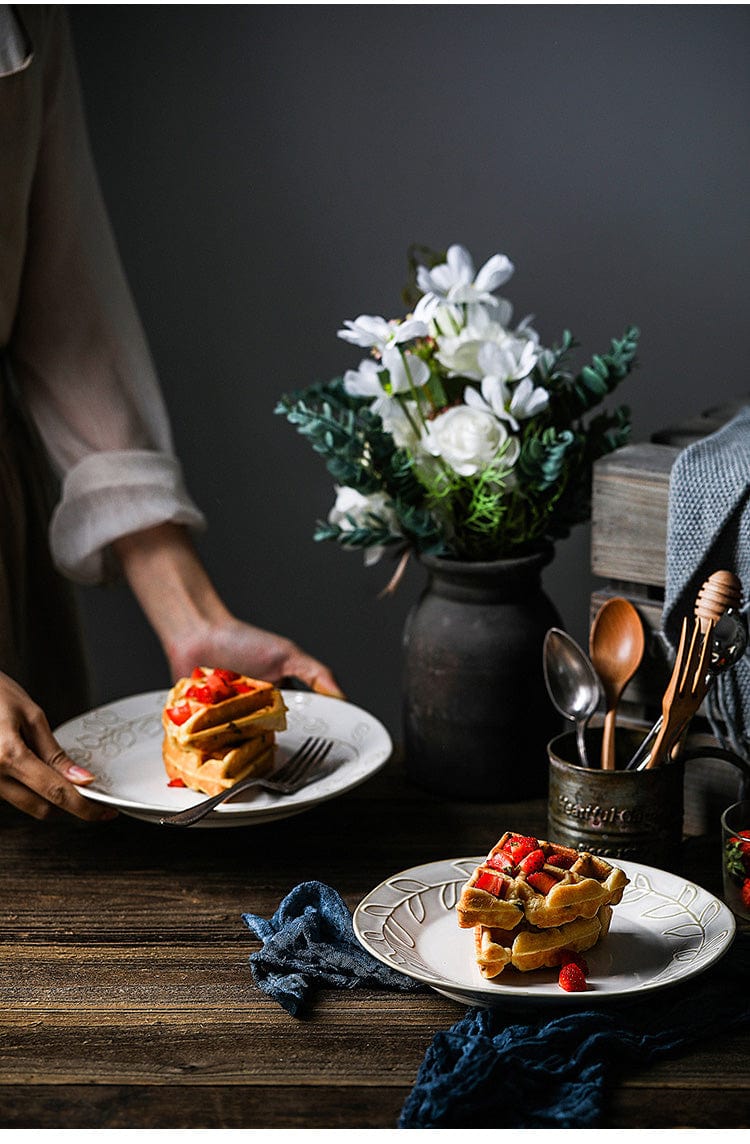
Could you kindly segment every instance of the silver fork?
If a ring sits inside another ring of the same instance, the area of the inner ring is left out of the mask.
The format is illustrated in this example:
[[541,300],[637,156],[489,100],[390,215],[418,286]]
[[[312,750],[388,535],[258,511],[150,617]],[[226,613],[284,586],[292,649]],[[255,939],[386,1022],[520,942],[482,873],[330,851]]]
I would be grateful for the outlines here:
[[291,795],[315,779],[309,775],[313,768],[319,766],[329,754],[333,744],[330,740],[308,737],[281,767],[270,775],[257,777],[250,776],[231,787],[181,812],[161,818],[158,822],[162,825],[189,826],[202,819],[219,804],[254,786],[275,793]]

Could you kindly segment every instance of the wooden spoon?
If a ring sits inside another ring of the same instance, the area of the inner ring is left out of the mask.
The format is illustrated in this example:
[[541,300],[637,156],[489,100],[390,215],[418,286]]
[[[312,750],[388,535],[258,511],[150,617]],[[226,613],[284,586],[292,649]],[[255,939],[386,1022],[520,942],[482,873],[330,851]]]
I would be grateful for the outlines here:
[[605,716],[602,741],[601,764],[603,770],[615,770],[615,730],[616,710],[623,691],[639,667],[644,653],[645,641],[642,623],[637,611],[629,601],[621,597],[612,597],[601,606],[593,622],[589,638],[590,656],[602,684],[605,701]]

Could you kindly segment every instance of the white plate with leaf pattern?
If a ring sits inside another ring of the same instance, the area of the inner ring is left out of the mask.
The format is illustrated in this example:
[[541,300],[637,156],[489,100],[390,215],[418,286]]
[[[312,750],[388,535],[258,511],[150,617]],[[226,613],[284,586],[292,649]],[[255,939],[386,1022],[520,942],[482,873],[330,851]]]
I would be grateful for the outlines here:
[[[189,789],[169,786],[162,759],[162,713],[167,691],[153,691],[109,703],[65,723],[56,730],[56,737],[72,759],[98,776],[92,784],[76,788],[87,798],[111,805],[129,816],[157,823],[162,816],[188,808],[206,797]],[[290,796],[278,796],[256,788],[220,806],[192,828],[254,825],[300,813],[321,802],[340,795],[368,779],[384,766],[392,752],[392,740],[383,725],[369,713],[343,700],[304,691],[281,690],[287,709],[287,729],[276,736],[276,761],[279,766],[309,735],[333,740],[333,747],[323,766],[320,778]]]
[[361,944],[380,961],[427,985],[443,995],[469,1005],[490,1006],[517,1000],[527,1002],[552,1000],[581,1005],[656,990],[701,973],[722,956],[732,944],[736,924],[730,909],[706,890],[675,874],[625,860],[618,863],[630,880],[620,904],[615,907],[608,935],[584,955],[588,966],[588,991],[567,993],[557,983],[558,971],[544,969],[523,973],[510,969],[491,981],[482,977],[474,962],[474,930],[458,928],[455,908],[463,886],[481,858],[463,858],[430,863],[395,874],[376,887],[361,901],[354,914],[354,930]]

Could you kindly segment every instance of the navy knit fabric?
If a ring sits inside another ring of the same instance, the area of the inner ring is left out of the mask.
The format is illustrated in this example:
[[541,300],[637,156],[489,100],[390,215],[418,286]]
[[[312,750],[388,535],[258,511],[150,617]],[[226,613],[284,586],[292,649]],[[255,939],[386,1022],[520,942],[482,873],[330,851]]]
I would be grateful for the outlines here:
[[417,983],[378,961],[365,950],[354,934],[351,914],[337,891],[323,882],[309,881],[298,885],[285,897],[270,920],[254,914],[243,914],[242,919],[251,932],[263,942],[262,948],[250,956],[250,962],[257,985],[294,1016],[299,1016],[310,993],[321,986],[350,989],[359,986],[406,991],[418,989]]

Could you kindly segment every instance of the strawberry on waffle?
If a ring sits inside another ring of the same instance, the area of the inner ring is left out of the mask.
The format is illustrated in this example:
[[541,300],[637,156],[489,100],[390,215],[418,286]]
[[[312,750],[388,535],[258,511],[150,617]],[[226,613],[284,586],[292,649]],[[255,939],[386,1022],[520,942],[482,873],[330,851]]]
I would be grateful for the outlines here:
[[249,774],[263,775],[272,768],[275,732],[286,728],[286,708],[281,694],[272,684],[227,670],[201,666],[195,668],[190,677],[179,679],[169,693],[162,714],[164,731],[163,760],[169,779],[176,784],[182,783],[194,790],[211,795],[227,789]]

